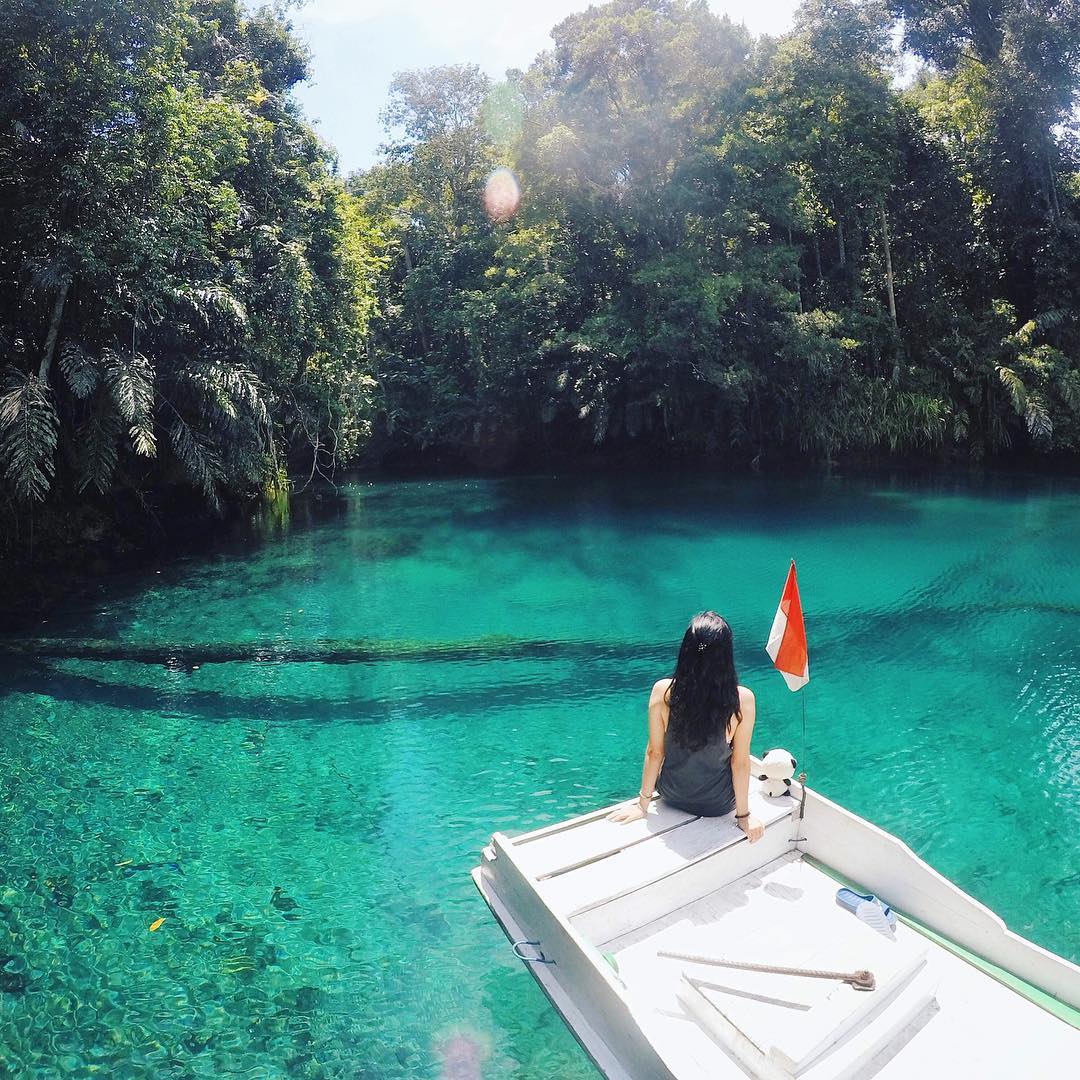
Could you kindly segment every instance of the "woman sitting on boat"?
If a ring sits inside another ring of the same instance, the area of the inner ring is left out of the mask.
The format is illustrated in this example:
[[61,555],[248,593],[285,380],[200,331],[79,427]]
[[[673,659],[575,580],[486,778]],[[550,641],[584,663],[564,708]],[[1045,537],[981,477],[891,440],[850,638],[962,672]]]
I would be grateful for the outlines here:
[[645,817],[654,788],[665,802],[686,812],[707,817],[727,815],[734,810],[736,823],[753,843],[762,835],[763,825],[749,814],[750,743],[755,717],[754,693],[739,685],[734,663],[732,631],[726,621],[712,610],[695,615],[683,636],[673,677],[657,681],[652,688],[648,710],[648,737],[638,801],[611,813],[611,821],[628,822]]

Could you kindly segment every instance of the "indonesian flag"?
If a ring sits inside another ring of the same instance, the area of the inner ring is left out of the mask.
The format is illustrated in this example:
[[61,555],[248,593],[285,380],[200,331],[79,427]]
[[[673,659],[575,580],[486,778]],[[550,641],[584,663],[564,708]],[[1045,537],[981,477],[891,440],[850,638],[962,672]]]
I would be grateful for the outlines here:
[[809,680],[807,645],[794,561],[792,561],[766,646],[766,651],[783,677],[789,689],[794,692],[802,688]]

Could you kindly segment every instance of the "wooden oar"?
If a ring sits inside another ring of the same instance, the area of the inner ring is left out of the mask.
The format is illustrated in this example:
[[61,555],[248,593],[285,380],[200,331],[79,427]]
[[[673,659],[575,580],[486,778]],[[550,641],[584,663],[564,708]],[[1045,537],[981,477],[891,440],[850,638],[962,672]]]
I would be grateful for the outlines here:
[[657,957],[683,960],[701,964],[766,973],[835,980],[844,982],[861,991],[873,991],[877,985],[873,972],[866,970],[845,973],[829,971],[757,964],[671,951],[657,951]]

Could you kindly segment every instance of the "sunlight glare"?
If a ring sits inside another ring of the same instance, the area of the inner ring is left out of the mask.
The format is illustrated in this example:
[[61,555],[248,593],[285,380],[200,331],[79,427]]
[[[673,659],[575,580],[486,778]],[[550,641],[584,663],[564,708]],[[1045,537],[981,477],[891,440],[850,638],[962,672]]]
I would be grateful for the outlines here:
[[495,169],[488,177],[484,187],[483,202],[485,211],[490,220],[495,223],[505,222],[517,211],[520,201],[520,188],[512,172],[506,167]]

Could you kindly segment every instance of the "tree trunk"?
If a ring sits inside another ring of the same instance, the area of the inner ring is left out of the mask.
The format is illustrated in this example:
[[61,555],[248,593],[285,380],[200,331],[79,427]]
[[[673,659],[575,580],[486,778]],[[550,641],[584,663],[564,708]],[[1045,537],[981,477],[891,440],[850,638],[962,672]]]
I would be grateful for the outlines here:
[[839,265],[843,268],[846,264],[846,252],[844,232],[842,222],[838,217],[836,225]]
[[[418,311],[416,317],[416,326],[423,354],[425,358],[430,350],[428,345],[422,317]],[[408,276],[413,273],[414,268],[410,252],[407,243],[403,239],[402,246]]]
[[823,276],[819,238],[815,231],[813,239],[817,281],[820,282]]
[[1052,160],[1048,151],[1047,158],[1051,215],[1052,221],[1060,221],[1061,217],[1061,210],[1057,192],[1056,181]]
[[[801,288],[801,254],[797,261],[796,268],[796,287],[798,303],[798,311],[801,316],[804,312]],[[794,247],[791,227],[789,225],[788,230],[788,239],[790,247]]]
[[885,258],[887,291],[890,316],[895,325],[897,320],[894,290],[894,279],[890,245],[885,209],[883,202],[879,207]]
[[39,377],[43,382],[47,382],[60,328],[64,306],[73,280],[69,276],[64,278],[55,298],[46,339],[39,368]]

